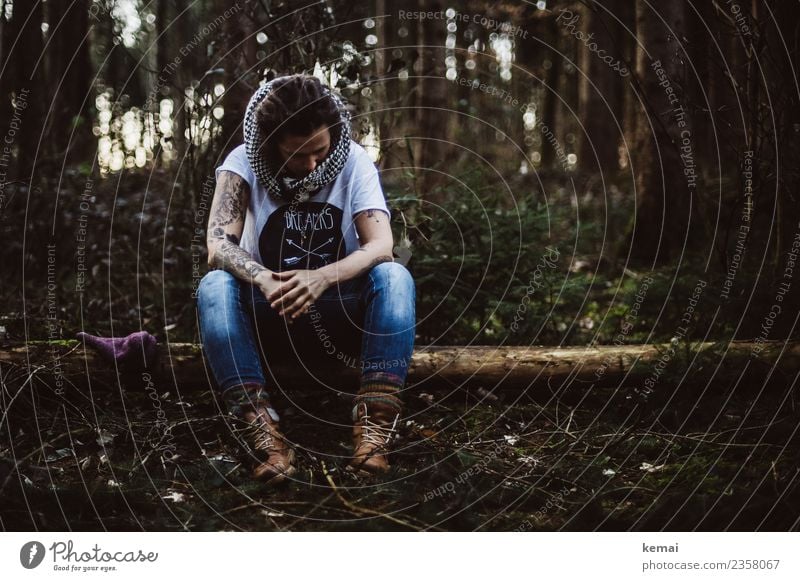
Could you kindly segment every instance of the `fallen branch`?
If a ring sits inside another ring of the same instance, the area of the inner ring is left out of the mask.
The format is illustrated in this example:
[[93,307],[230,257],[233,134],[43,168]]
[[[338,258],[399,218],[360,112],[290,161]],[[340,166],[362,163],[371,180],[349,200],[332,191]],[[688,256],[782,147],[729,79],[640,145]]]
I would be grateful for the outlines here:
[[[675,349],[672,362],[684,357],[682,344],[678,350],[669,344],[578,347],[508,347],[484,346],[448,347],[418,346],[413,355],[408,374],[410,385],[441,381],[463,385],[467,383],[486,386],[492,390],[496,385],[523,387],[539,382],[582,382],[590,385],[617,382],[621,379],[641,379],[652,373],[654,364],[670,349]],[[200,345],[175,343],[160,345],[158,368],[138,375],[122,372],[90,350],[76,349],[76,341],[42,342],[33,341],[23,345],[13,345],[0,348],[0,365],[40,368],[46,364],[44,372],[52,375],[57,372],[74,383],[86,383],[90,381],[146,385],[148,379],[158,377],[161,385],[174,385],[183,388],[212,385],[212,378]],[[732,342],[722,348],[716,343],[693,344],[691,355],[716,352],[715,362],[727,367],[744,364],[752,359],[771,366],[778,364],[782,371],[792,375],[800,370],[800,342],[760,344],[757,358],[753,354],[756,344],[747,342]],[[323,384],[335,378],[338,388],[357,384],[361,368],[340,364],[333,360],[329,363],[288,361],[284,359],[267,366],[277,380],[302,381],[305,374],[302,367],[314,364],[309,377]]]

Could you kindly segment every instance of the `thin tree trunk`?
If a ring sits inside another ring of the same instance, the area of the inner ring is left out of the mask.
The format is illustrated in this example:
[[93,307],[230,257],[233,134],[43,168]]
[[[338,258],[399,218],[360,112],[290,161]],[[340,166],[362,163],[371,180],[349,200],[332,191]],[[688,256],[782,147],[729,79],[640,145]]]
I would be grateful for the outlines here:
[[[633,225],[632,257],[637,261],[663,263],[675,256],[676,250],[682,247],[688,234],[688,219],[693,192],[685,175],[679,151],[685,130],[689,132],[691,155],[695,155],[696,145],[691,139],[690,116],[679,82],[682,78],[684,57],[679,39],[685,38],[685,4],[677,2],[658,5],[660,16],[654,13],[655,5],[639,1],[637,5],[637,36],[640,42],[637,52],[636,71],[643,105],[639,107],[635,132],[631,139],[637,191],[637,206],[636,221]],[[675,111],[682,106],[686,114],[684,126],[678,122]],[[673,89],[674,93],[668,93],[667,88]]]
[[50,143],[55,153],[67,155],[67,147],[79,154],[85,153],[92,141],[90,107],[93,100],[91,93],[92,68],[89,55],[88,16],[89,5],[88,0],[76,0],[70,3],[48,3],[49,19],[51,37],[49,47],[50,66],[48,87],[51,92],[58,91],[51,97],[50,125],[52,129]]
[[226,19],[223,25],[224,41],[222,54],[225,55],[222,65],[225,71],[225,92],[222,99],[224,114],[222,125],[222,153],[226,154],[242,142],[242,124],[246,106],[257,84],[254,78],[250,83],[252,74],[247,74],[254,59],[255,42],[250,14],[252,1],[245,0],[241,3],[242,7],[234,16]]
[[27,106],[24,111],[22,123],[25,127],[16,134],[19,144],[17,166],[20,176],[24,179],[28,177],[33,178],[34,165],[44,152],[39,150],[40,142],[44,145],[46,141],[43,137],[44,105],[46,101],[43,91],[43,73],[39,59],[43,49],[42,26],[43,18],[42,3],[38,1],[15,3],[12,19],[17,21],[19,28],[15,27],[19,35],[13,51],[7,57],[16,61],[16,82],[13,90],[19,94],[23,90],[28,90]]
[[[173,101],[173,133],[176,152],[179,158],[185,156],[192,145],[187,136],[187,130],[190,126],[185,105],[185,90],[189,85],[191,78],[192,63],[201,56],[189,52],[187,57],[183,60],[174,75],[169,93]],[[172,54],[176,54],[180,49],[185,47],[194,34],[194,22],[190,0],[175,0],[175,17],[178,21],[171,26],[176,46]],[[200,50],[199,46],[193,50]]]
[[[541,140],[541,165],[543,169],[550,170],[561,164],[554,141],[560,130],[559,124],[561,117],[562,104],[559,95],[559,81],[562,76],[563,62],[563,57],[558,54],[557,50],[561,48],[562,42],[555,19],[549,19],[543,31],[544,42],[556,49],[546,52],[545,57],[550,67],[545,69],[545,85],[541,90],[541,111],[537,125]],[[552,139],[547,137],[553,135]]]
[[[419,29],[422,78],[418,85],[416,118],[418,139],[415,144],[415,160],[418,178],[418,190],[424,199],[438,203],[444,203],[446,196],[439,188],[446,183],[446,156],[450,150],[448,133],[449,83],[445,77],[445,45],[447,33],[443,20],[421,20],[419,22]],[[420,0],[420,9],[424,11],[440,11],[445,8],[437,1]]]
[[596,43],[598,50],[591,52],[586,43],[581,44],[579,55],[579,118],[583,128],[578,159],[580,170],[594,174],[598,169],[606,180],[615,176],[619,168],[618,144],[620,140],[620,131],[616,128],[623,125],[621,100],[624,78],[599,56],[598,51],[616,61],[624,57],[616,50],[615,39],[624,36],[613,17],[607,14],[606,10],[615,15],[623,2],[619,0],[603,2],[603,8],[595,1],[589,2],[589,7],[584,10],[585,18],[584,33],[592,37],[591,43]]
[[[11,53],[13,43],[16,38],[18,21],[13,20],[7,21],[5,18],[5,0],[1,4],[2,12],[0,15],[0,71],[2,71],[2,79],[16,79],[16,64],[15,60],[8,58]],[[12,113],[12,92],[15,90],[12,82],[3,82],[0,88],[0,135],[5,136],[8,132],[8,125],[10,122]]]

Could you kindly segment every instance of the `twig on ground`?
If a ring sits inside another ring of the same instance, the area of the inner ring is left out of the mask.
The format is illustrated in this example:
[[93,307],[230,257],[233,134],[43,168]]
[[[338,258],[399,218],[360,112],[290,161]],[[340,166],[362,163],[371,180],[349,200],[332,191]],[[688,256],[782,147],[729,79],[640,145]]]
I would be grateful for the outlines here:
[[321,463],[323,473],[330,486],[342,504],[354,512],[361,514],[374,516],[384,518],[402,526],[410,528],[414,530],[421,531],[421,529],[412,524],[397,518],[390,514],[384,513],[367,508],[360,507],[354,504],[343,497],[328,471],[323,460]]

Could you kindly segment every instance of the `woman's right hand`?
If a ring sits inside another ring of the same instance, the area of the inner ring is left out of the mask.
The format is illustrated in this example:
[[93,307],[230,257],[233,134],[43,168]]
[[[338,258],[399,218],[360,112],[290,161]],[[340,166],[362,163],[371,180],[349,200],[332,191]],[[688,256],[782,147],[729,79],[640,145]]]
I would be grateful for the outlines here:
[[263,294],[265,298],[267,297],[280,286],[281,282],[274,279],[272,272],[267,269],[265,269],[258,274],[255,278],[254,281],[256,285]]
[[[255,284],[267,299],[268,305],[270,302],[268,297],[283,284],[283,281],[274,279],[273,272],[265,269],[256,276],[254,280]],[[295,322],[292,317],[287,316],[285,318],[288,324]]]

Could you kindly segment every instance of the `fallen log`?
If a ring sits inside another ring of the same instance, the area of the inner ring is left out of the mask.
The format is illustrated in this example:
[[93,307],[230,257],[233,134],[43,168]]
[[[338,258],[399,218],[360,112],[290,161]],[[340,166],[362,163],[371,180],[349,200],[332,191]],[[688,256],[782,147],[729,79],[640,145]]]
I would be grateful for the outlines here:
[[[800,341],[755,344],[746,342],[692,344],[690,352],[685,352],[685,345],[664,344],[578,347],[510,346],[417,346],[409,370],[409,385],[438,381],[454,384],[479,384],[490,388],[497,385],[523,387],[545,380],[551,385],[575,381],[591,384],[618,383],[623,380],[642,380],[653,375],[659,362],[702,360],[706,366],[744,366],[748,360],[756,360],[769,366],[778,365],[785,374],[800,371]],[[35,341],[27,343],[0,347],[0,366],[5,377],[8,366],[70,383],[131,381],[130,373],[119,370],[77,341]],[[132,382],[157,378],[160,383],[186,387],[211,385],[211,376],[200,345],[183,343],[160,344],[157,368],[137,373]],[[356,383],[360,369],[354,366],[324,364],[308,371],[320,381],[336,379],[342,386]],[[303,368],[284,360],[268,365],[276,380],[297,379]]]

